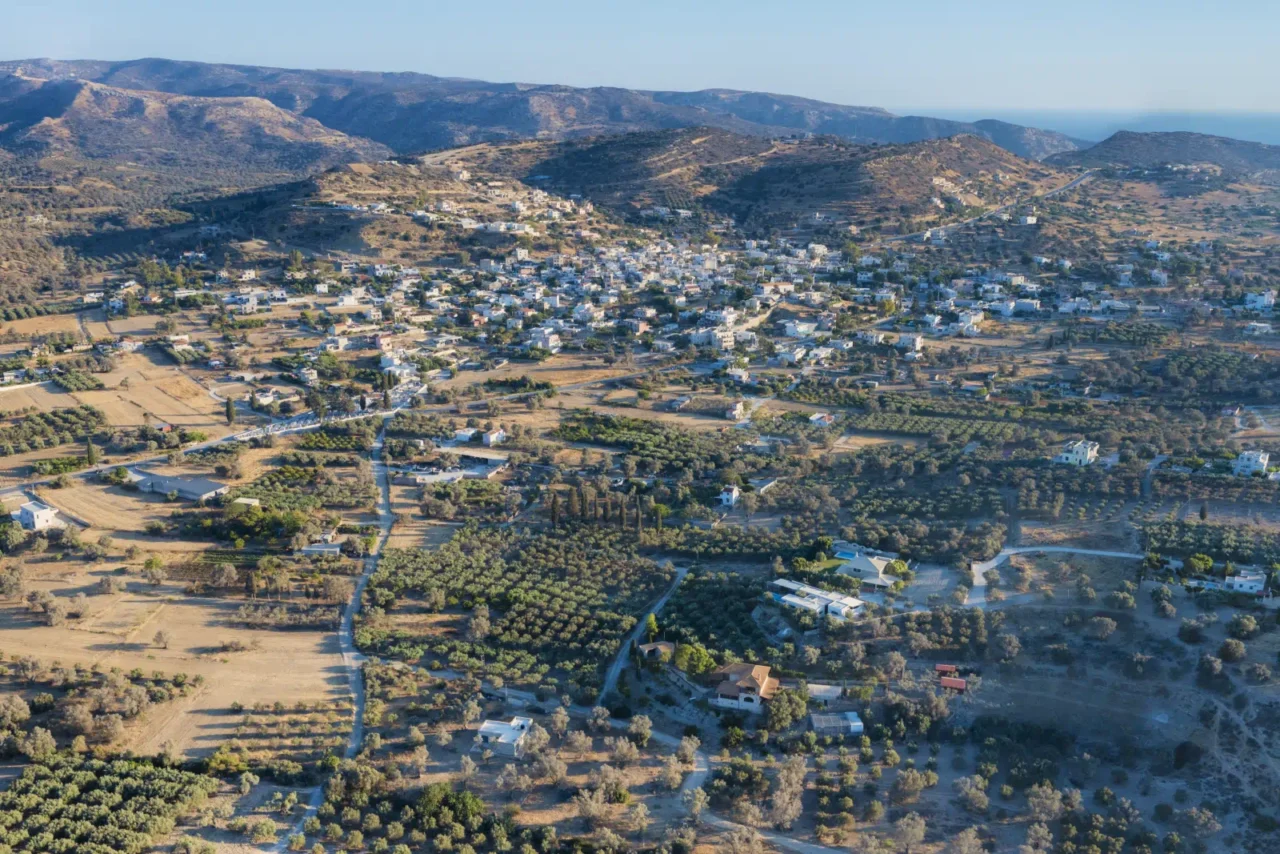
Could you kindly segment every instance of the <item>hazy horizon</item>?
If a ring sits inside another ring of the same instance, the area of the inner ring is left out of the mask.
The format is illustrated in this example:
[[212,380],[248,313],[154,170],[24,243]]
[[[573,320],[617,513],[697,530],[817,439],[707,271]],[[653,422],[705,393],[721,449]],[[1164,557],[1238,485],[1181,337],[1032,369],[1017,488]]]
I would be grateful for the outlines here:
[[604,6],[584,0],[564,0],[552,5],[493,0],[483,7],[395,0],[357,10],[338,0],[314,0],[301,15],[298,4],[279,0],[224,0],[215,16],[190,4],[124,0],[106,6],[87,0],[25,1],[6,11],[0,56],[119,59],[152,56],[281,67],[412,71],[485,80],[667,90],[726,88],[780,93],[851,105],[937,104],[933,111],[1004,112],[1039,110],[1153,112],[1279,111],[1280,101],[1271,82],[1280,76],[1280,58],[1268,42],[1280,26],[1280,8],[1260,0],[1241,0],[1208,14],[1191,0],[1137,0],[1119,5],[1093,0],[1027,15],[1025,5],[1008,0],[986,0],[981,7],[929,0],[906,6],[802,0],[784,11],[762,0],[692,4],[657,0],[643,6]]

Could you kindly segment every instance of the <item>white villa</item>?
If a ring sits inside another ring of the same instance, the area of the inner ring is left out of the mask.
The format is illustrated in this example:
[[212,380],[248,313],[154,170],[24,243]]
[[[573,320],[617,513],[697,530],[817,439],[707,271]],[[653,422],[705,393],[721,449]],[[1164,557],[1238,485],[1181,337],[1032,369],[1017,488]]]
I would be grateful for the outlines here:
[[1061,453],[1054,458],[1054,462],[1064,464],[1079,466],[1088,466],[1097,459],[1100,444],[1087,440],[1068,441],[1064,446]]
[[1266,475],[1269,465],[1269,453],[1265,451],[1253,450],[1242,452],[1232,463],[1232,472],[1237,476],[1250,477],[1258,473]]

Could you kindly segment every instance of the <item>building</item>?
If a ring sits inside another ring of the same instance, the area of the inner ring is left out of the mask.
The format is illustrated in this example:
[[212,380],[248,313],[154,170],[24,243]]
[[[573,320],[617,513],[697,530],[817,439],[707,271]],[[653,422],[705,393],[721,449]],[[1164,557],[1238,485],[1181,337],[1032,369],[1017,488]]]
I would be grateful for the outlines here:
[[838,622],[843,622],[856,617],[862,611],[864,604],[861,600],[842,594],[827,591],[787,579],[776,579],[770,583],[770,595],[776,603],[796,610],[830,618]]
[[1245,308],[1254,311],[1270,311],[1274,309],[1276,298],[1276,290],[1270,289],[1260,293],[1247,293],[1245,296]]
[[815,713],[811,715],[811,727],[816,734],[830,736],[862,735],[864,731],[864,725],[857,712],[849,711],[844,713],[830,714]]
[[166,476],[140,472],[136,482],[140,491],[164,494],[173,493],[185,500],[195,502],[205,501],[226,494],[231,487],[211,480],[200,478],[186,478]]
[[339,557],[342,553],[342,544],[338,543],[316,542],[308,545],[299,550],[300,554],[311,556],[322,556]]
[[764,706],[777,692],[779,685],[778,680],[770,675],[771,667],[763,665],[754,665],[747,663],[739,663],[722,667],[712,675],[719,680],[714,696],[710,698],[710,703],[717,707],[756,713],[763,711]]
[[1261,595],[1266,588],[1267,578],[1266,573],[1259,571],[1241,571],[1234,575],[1226,577],[1222,584],[1222,588],[1227,591],[1244,593],[1254,595]]
[[1098,458],[1099,443],[1086,440],[1068,441],[1064,446],[1061,453],[1054,458],[1054,462],[1064,464],[1079,466],[1088,466]]
[[507,437],[505,430],[499,427],[484,433],[482,437],[483,445],[487,447],[493,447],[501,444],[506,441]]
[[58,509],[37,501],[32,501],[22,505],[19,510],[12,512],[11,517],[19,523],[24,530],[35,531],[41,531],[60,526],[60,522],[57,518]]
[[491,750],[495,755],[517,758],[523,758],[525,742],[529,730],[533,722],[529,717],[513,717],[510,722],[486,720],[481,726],[475,738],[475,747]]
[[1259,474],[1265,475],[1269,466],[1269,453],[1264,451],[1253,450],[1242,452],[1232,463],[1232,472],[1237,476],[1249,477]]
[[896,582],[895,578],[887,573],[887,569],[893,558],[880,555],[870,554],[855,548],[838,548],[834,556],[846,562],[837,569],[838,574],[858,578],[865,587],[888,588]]
[[736,506],[740,499],[741,494],[738,486],[734,485],[725,486],[719,496],[719,502],[722,506],[731,508]]

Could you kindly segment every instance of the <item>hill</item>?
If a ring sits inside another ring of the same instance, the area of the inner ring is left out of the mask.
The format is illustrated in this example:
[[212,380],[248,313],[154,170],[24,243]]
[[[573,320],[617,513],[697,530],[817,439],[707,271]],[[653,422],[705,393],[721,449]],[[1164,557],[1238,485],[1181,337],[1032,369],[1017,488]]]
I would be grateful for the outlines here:
[[1021,156],[1038,158],[1085,144],[1061,134],[997,122],[969,123],[915,116],[901,117],[879,108],[846,106],[783,95],[720,89],[695,92],[655,92],[605,87],[589,88],[476,81],[408,73],[280,69],[148,59],[121,62],[36,60],[0,62],[0,72],[50,78],[75,78],[131,90],[155,91],[198,97],[260,97],[289,112],[312,119],[347,134],[374,140],[402,153],[512,139],[585,136],[636,131],[708,126],[754,135],[775,136],[808,133],[839,136],[859,142],[900,143],[965,134],[981,136]]
[[476,146],[431,156],[433,161],[524,179],[529,184],[566,194],[577,193],[619,214],[633,218],[653,206],[696,209],[733,217],[748,229],[795,228],[822,223],[893,229],[940,223],[1055,186],[1065,179],[1055,168],[1018,157],[984,139],[966,135],[899,145],[861,145],[830,137],[798,141],[771,140],[710,128],[694,128],[640,133],[584,140]]
[[78,80],[39,81],[27,77],[0,85],[0,91],[17,91],[16,96],[0,101],[0,147],[14,154],[41,157],[56,154],[72,158],[127,162],[148,168],[211,175],[261,173],[256,181],[270,175],[306,172],[348,161],[382,157],[390,153],[383,146],[349,136],[282,109],[265,100],[251,97],[205,98],[126,89]]
[[1151,169],[1174,165],[1215,167],[1228,177],[1264,180],[1270,183],[1280,183],[1280,146],[1186,132],[1161,132],[1141,133],[1121,131],[1092,147],[1084,150],[1053,155],[1049,160],[1056,165],[1097,167],[1114,166]]

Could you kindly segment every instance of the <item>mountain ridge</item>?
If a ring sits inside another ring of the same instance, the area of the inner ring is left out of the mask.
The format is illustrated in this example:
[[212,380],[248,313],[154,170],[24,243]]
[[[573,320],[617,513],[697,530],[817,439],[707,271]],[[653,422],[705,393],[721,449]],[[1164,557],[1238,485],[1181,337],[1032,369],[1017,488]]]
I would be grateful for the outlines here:
[[0,146],[19,156],[71,155],[91,160],[125,161],[153,168],[216,171],[220,169],[284,173],[312,171],[348,161],[388,156],[389,150],[375,143],[351,137],[284,110],[263,99],[248,97],[209,98],[125,89],[77,79],[43,81],[25,76],[28,86],[19,87],[16,95],[0,102]]
[[1086,143],[1055,132],[986,120],[972,123],[918,116],[897,116],[882,108],[839,105],[794,96],[726,89],[677,92],[604,87],[581,88],[554,84],[498,83],[409,72],[313,70],[205,63],[150,58],[124,61],[30,59],[0,62],[0,74],[79,78],[122,88],[204,97],[259,96],[284,109],[344,133],[373,140],[403,154],[467,144],[522,138],[569,137],[684,127],[713,126],[740,133],[769,136],[812,133],[839,136],[865,143],[901,143],[968,133],[988,139],[1021,156],[1040,159],[1054,153],[1077,149]]
[[1047,162],[1060,166],[1119,167],[1152,169],[1166,166],[1207,164],[1218,168],[1228,177],[1250,177],[1280,184],[1280,146],[1192,132],[1145,132],[1119,131],[1091,148],[1081,151],[1059,153],[1047,158]]

